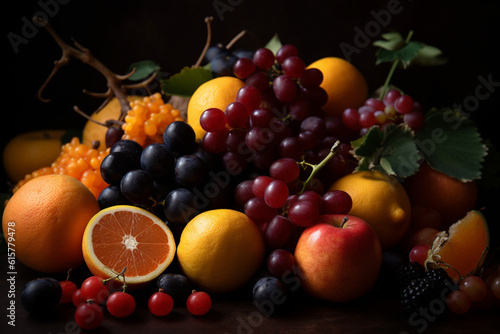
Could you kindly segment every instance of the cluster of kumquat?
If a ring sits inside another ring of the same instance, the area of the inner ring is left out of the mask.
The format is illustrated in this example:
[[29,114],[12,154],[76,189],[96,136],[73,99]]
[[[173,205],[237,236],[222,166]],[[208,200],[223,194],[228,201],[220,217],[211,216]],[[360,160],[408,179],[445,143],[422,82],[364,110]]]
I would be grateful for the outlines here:
[[175,109],[171,104],[164,102],[160,93],[155,94],[130,102],[131,109],[128,113],[124,120],[125,122],[122,126],[124,133],[122,139],[129,139],[137,142],[144,147],[152,143],[159,143],[163,142],[163,133],[168,125],[175,121],[185,121],[179,110]]
[[70,141],[62,146],[60,155],[50,166],[41,168],[25,176],[25,178],[17,183],[13,190],[13,194],[27,182],[32,179],[43,175],[56,174],[62,174],[71,176],[82,182],[86,187],[90,189],[97,199],[102,190],[109,185],[103,179],[100,172],[100,166],[101,162],[109,153],[109,149],[100,151],[80,142],[79,137],[75,137]]

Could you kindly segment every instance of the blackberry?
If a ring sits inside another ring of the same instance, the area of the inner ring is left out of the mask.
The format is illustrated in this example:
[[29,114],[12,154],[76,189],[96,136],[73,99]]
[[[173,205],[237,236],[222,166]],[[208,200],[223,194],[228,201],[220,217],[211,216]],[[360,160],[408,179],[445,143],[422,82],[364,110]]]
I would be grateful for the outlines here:
[[424,277],[419,277],[421,278],[414,279],[409,283],[403,291],[401,295],[401,301],[404,311],[414,312],[420,308],[418,307],[427,307],[433,298],[435,298],[435,290],[432,283],[429,279]]
[[411,281],[425,276],[425,272],[424,268],[420,265],[415,263],[410,263],[408,264],[400,265],[396,272],[396,282],[400,290],[400,291],[404,289],[409,285]]
[[446,289],[446,296],[452,291],[448,287],[455,287],[453,282],[445,270],[441,268],[431,269],[425,273],[425,277],[429,279],[436,294],[441,294],[442,291]]

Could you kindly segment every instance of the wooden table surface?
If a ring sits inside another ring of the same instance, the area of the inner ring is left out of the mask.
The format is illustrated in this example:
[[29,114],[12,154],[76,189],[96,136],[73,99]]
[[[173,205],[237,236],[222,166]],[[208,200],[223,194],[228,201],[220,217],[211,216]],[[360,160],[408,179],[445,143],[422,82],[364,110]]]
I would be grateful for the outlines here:
[[[183,305],[175,305],[173,311],[165,317],[156,317],[150,314],[147,308],[147,300],[155,288],[154,284],[140,291],[132,292],[136,299],[137,306],[133,315],[124,319],[115,318],[105,311],[103,321],[100,327],[92,331],[81,330],[74,321],[75,307],[71,304],[59,305],[53,314],[42,318],[38,318],[28,314],[22,307],[19,299],[22,288],[31,279],[47,276],[36,272],[17,262],[14,278],[16,287],[15,298],[15,327],[8,325],[7,310],[10,300],[8,293],[10,286],[7,280],[10,276],[3,270],[0,282],[1,318],[0,323],[1,333],[111,333],[222,333],[235,333],[239,334],[260,333],[404,333],[500,333],[500,306],[485,311],[473,310],[464,315],[456,315],[446,311],[438,316],[433,313],[423,313],[413,317],[402,311],[399,301],[393,292],[394,287],[379,283],[366,295],[353,303],[339,304],[314,299],[299,292],[291,297],[289,307],[281,312],[273,312],[271,308],[258,309],[252,302],[250,285],[234,293],[213,296],[213,308],[204,316],[192,316]],[[78,285],[91,273],[84,267],[73,272],[71,277]],[[2,264],[7,263],[7,255],[2,253],[1,260]],[[65,279],[64,275],[49,275],[60,280]]]

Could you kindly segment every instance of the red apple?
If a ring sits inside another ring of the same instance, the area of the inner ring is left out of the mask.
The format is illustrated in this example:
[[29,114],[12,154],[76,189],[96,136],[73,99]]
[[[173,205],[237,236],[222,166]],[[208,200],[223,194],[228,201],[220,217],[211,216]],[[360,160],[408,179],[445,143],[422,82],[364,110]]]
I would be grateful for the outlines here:
[[296,263],[296,273],[305,292],[314,297],[340,303],[355,300],[369,291],[374,284],[380,271],[382,260],[382,249],[378,236],[371,226],[360,218],[351,215],[337,214],[321,215],[317,223],[305,229],[298,240],[294,254]]

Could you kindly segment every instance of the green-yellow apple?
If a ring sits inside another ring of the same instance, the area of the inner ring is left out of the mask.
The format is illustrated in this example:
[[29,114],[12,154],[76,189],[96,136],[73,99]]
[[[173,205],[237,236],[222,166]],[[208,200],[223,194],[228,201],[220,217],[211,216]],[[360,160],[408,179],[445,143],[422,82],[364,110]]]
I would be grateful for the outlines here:
[[61,138],[66,132],[66,130],[52,129],[42,130],[32,131],[20,134],[11,139],[4,148],[3,153],[3,163],[7,176],[12,182],[16,183],[21,180],[28,174],[42,167],[49,167],[57,158],[60,155],[62,146]]
[[305,229],[298,240],[294,254],[296,265],[296,272],[303,290],[310,295],[318,298],[340,303],[352,301],[362,296],[370,290],[374,284],[380,271],[382,260],[382,249],[379,238],[371,226],[363,220],[352,215],[336,214],[320,215],[316,224]]

